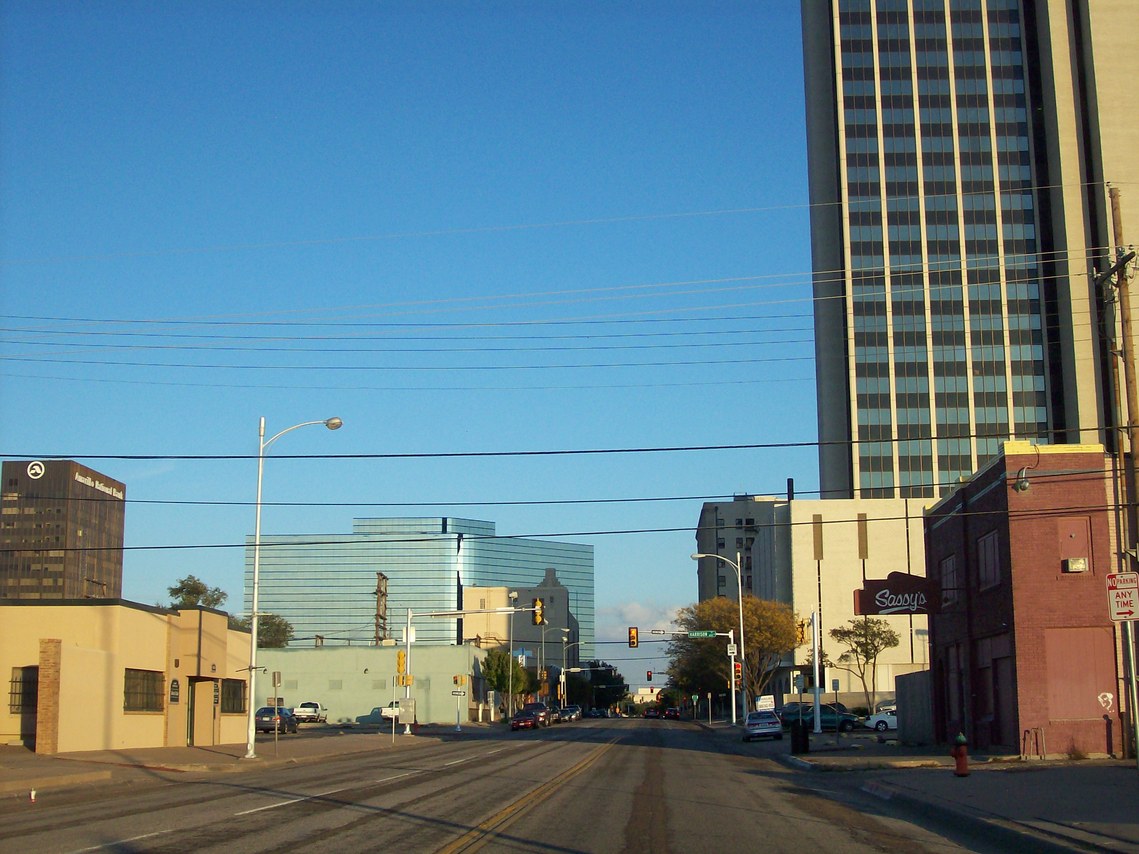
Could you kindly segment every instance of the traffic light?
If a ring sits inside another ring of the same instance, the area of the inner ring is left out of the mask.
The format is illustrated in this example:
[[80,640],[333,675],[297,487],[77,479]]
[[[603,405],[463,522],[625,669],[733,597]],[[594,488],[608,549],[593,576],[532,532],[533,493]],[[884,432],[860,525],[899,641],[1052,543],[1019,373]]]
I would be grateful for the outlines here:
[[740,686],[742,682],[742,663],[737,661],[738,662],[734,662],[734,678],[736,687]]
[[628,627],[628,647],[633,648],[638,647],[639,643],[638,634],[638,627]]
[[653,677],[653,671],[648,669],[647,674],[647,681],[651,682]]
[[397,674],[403,675],[406,671],[406,651],[401,649],[397,651]]
[[799,646],[804,644],[806,640],[806,625],[805,621],[801,620],[796,623],[796,645]]
[[544,622],[544,616],[543,612],[544,604],[542,598],[534,598],[532,601],[532,606],[533,610],[532,619],[533,625],[542,625]]

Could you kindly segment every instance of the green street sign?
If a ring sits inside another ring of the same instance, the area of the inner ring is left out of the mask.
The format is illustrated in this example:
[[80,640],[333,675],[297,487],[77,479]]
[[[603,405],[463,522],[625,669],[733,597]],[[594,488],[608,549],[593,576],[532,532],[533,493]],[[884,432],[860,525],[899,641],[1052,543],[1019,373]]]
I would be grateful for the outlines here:
[[694,630],[686,632],[689,638],[712,638],[716,636],[716,632],[713,630]]

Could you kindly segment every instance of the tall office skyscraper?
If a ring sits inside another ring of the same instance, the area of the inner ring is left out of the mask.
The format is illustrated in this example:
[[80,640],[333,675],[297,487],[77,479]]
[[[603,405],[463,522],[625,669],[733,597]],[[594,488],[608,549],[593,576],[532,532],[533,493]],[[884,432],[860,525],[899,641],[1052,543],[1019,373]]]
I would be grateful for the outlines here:
[[1133,40],[1139,15],[1129,0],[802,0],[814,281],[822,497],[933,497],[985,464],[1006,438],[1113,444],[1109,430],[1115,423],[1111,361],[1117,318],[1095,275],[1115,263],[1107,183],[1122,188],[1124,226],[1139,227],[1139,162],[1134,104],[1128,88],[1139,75]]
[[123,551],[125,523],[125,485],[71,460],[3,461],[2,468],[3,490],[0,499],[0,599],[54,599],[119,598],[122,594]]

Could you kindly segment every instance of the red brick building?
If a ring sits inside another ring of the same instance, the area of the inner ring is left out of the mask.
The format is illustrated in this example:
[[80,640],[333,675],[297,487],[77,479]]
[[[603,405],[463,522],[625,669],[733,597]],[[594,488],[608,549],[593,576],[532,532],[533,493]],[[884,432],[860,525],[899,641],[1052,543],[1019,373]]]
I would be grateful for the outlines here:
[[1122,755],[1123,731],[1127,719],[1120,630],[1109,618],[1105,575],[1120,571],[1113,461],[1099,445],[1036,446],[1025,442],[1008,442],[1000,456],[926,513],[927,574],[941,585],[942,611],[930,619],[935,734],[946,741],[962,731],[973,746],[1039,754]]

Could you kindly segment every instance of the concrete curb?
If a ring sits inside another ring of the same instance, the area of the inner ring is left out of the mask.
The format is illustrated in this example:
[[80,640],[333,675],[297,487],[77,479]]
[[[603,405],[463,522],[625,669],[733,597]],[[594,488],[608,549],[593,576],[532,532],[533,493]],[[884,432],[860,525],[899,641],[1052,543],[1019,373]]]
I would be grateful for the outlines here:
[[112,771],[103,771],[81,772],[64,774],[48,775],[37,778],[30,774],[28,779],[4,782],[0,780],[0,795],[29,792],[33,790],[40,791],[48,791],[68,788],[98,782],[105,782],[112,779]]

